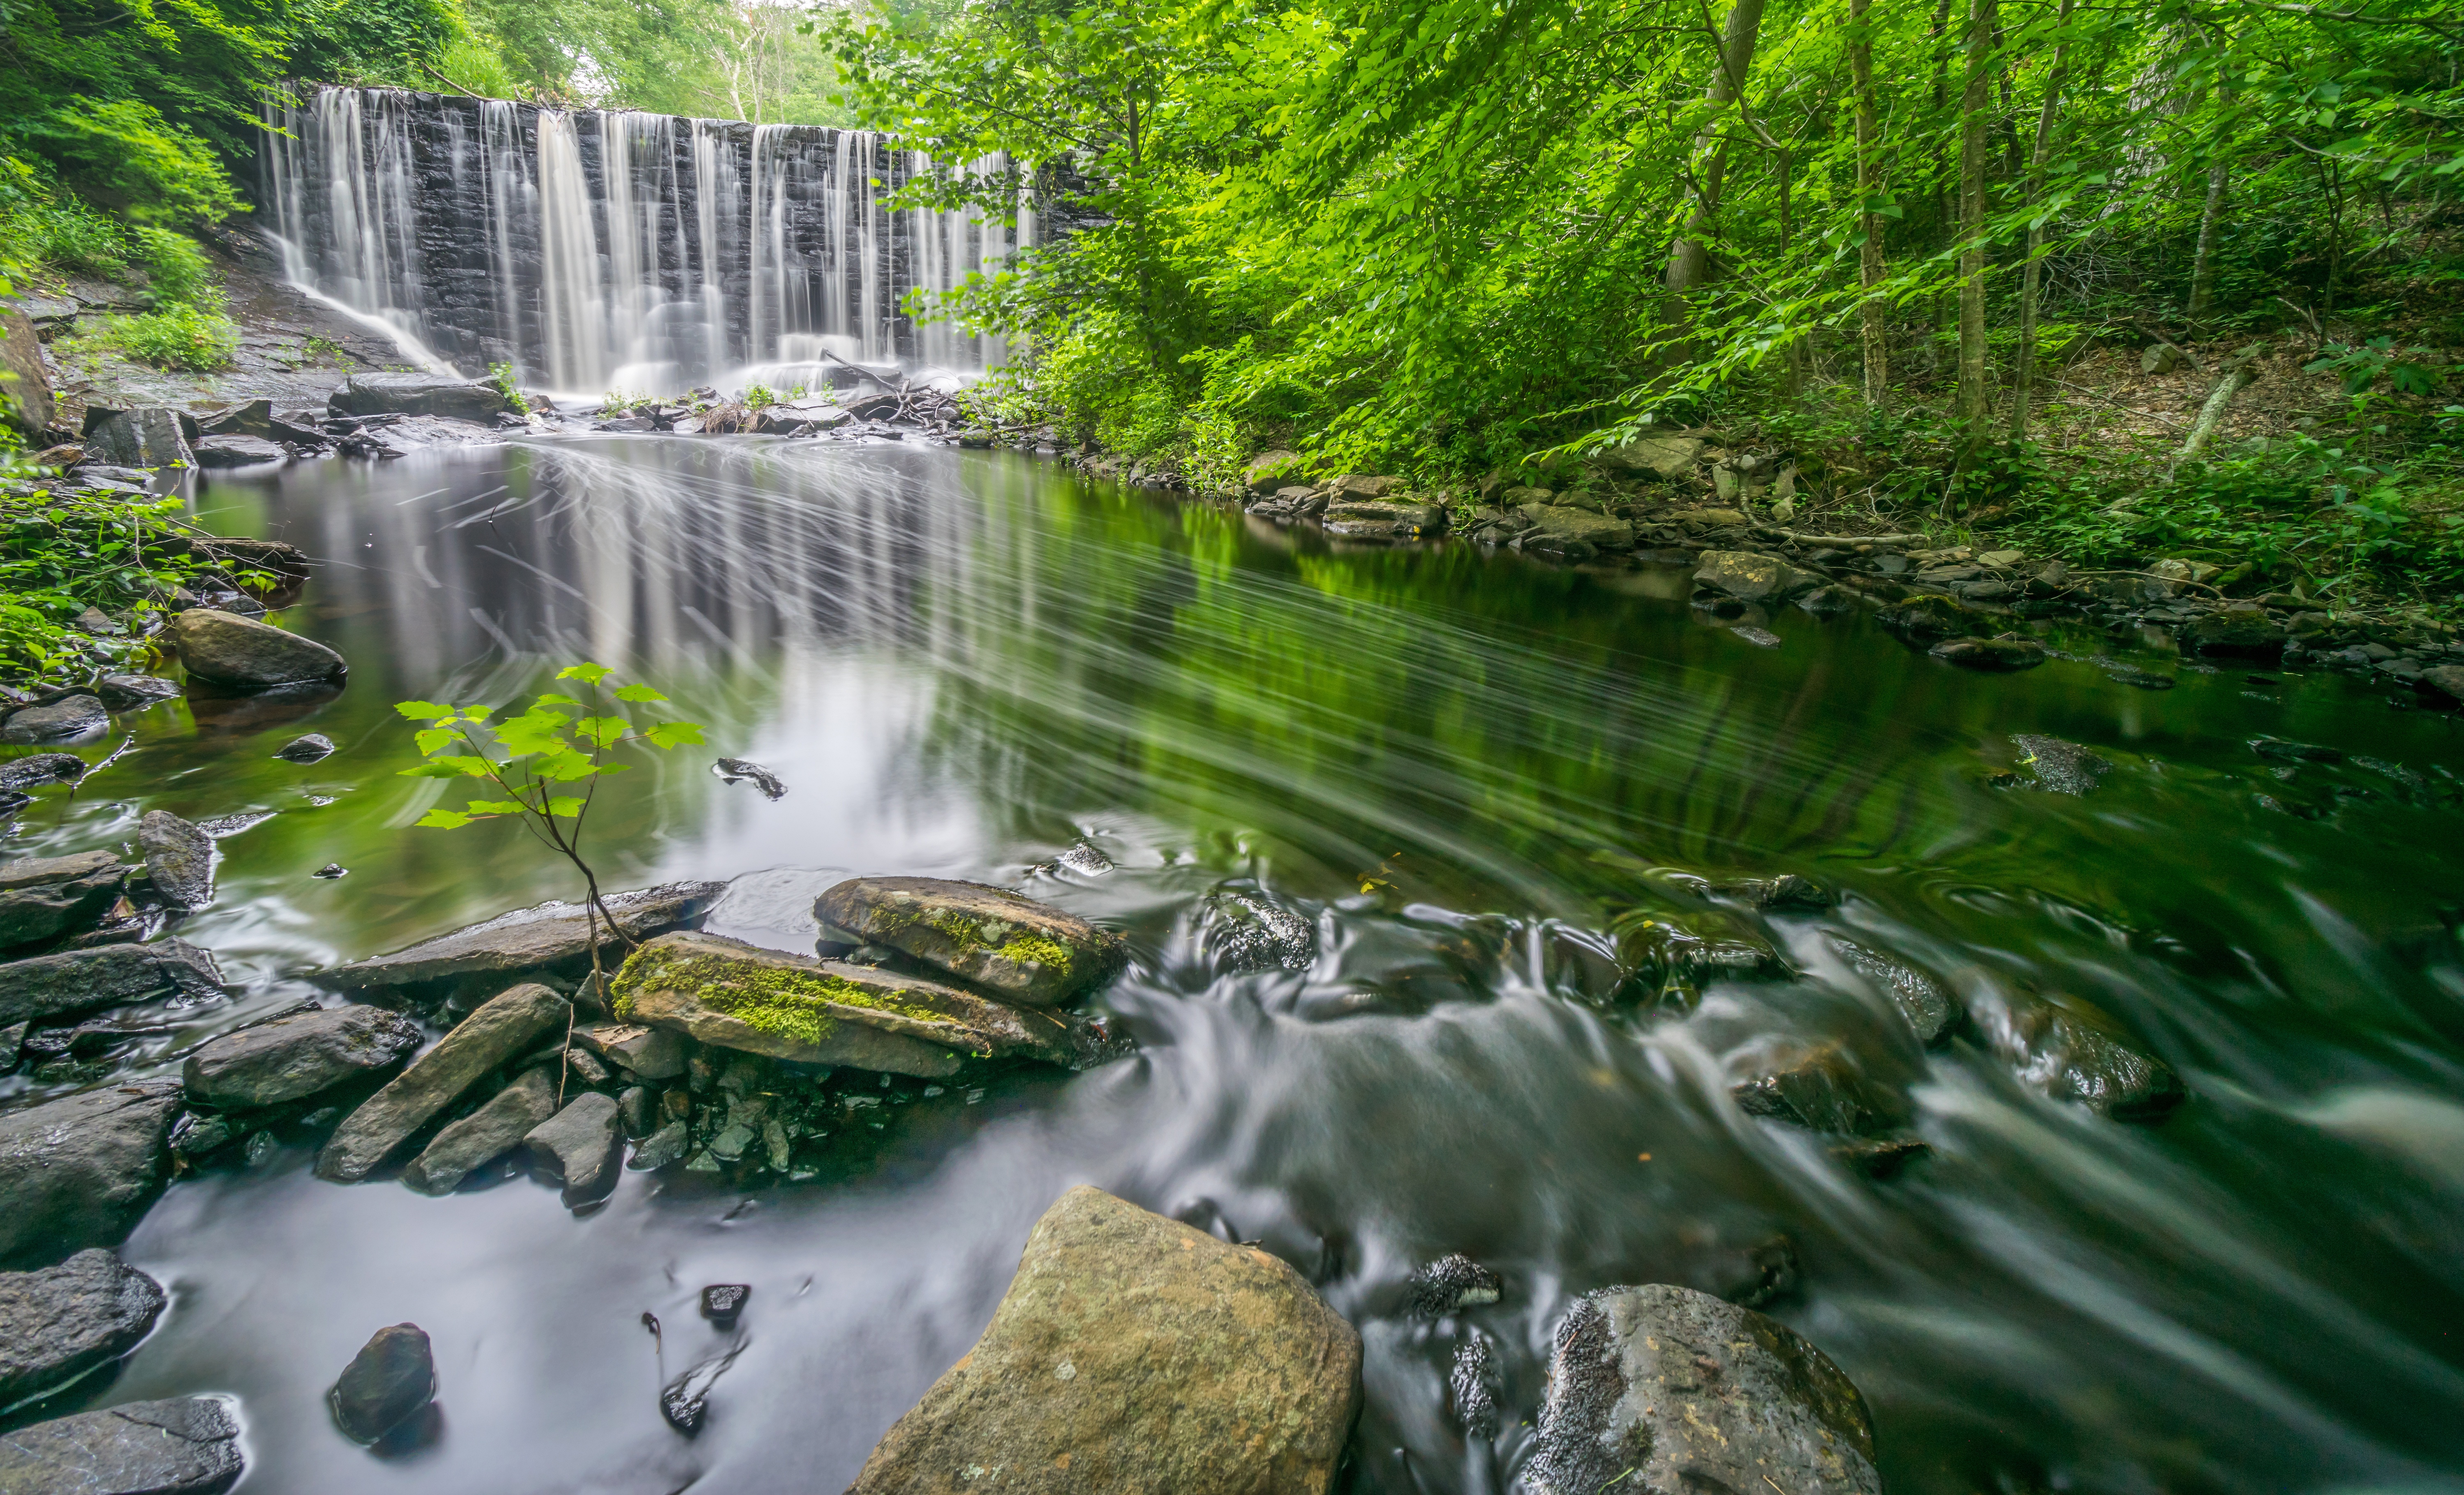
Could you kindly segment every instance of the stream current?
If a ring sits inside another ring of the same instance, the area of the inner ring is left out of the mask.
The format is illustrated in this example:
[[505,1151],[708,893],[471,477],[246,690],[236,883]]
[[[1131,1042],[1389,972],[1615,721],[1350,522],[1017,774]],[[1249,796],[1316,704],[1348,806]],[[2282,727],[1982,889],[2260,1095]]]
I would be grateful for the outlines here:
[[[1772,617],[1770,648],[1688,606],[1685,569],[1570,572],[1459,544],[1356,544],[1099,484],[1026,457],[872,445],[642,437],[544,441],[206,481],[193,503],[213,529],[294,540],[320,561],[288,623],[349,657],[349,687],[328,703],[176,701],[121,720],[135,745],[68,799],[52,790],[19,819],[11,856],[119,846],[148,808],[224,822],[217,901],[178,932],[216,952],[235,992],[125,1049],[114,1075],[169,1073],[196,1042],[316,992],[302,974],[574,890],[569,871],[512,825],[414,828],[435,798],[393,701],[514,702],[584,657],[665,690],[710,744],[640,760],[593,809],[588,843],[605,886],[739,877],[710,927],[783,949],[809,948],[812,893],[850,873],[949,875],[1012,885],[1126,932],[1132,970],[1101,998],[1136,1052],[1086,1072],[1015,1068],[856,1109],[809,1178],[743,1190],[684,1172],[628,1173],[606,1206],[577,1219],[521,1176],[442,1198],[312,1177],[313,1134],[174,1182],[122,1250],[172,1292],[162,1325],[116,1374],[25,1417],[213,1391],[240,1398],[253,1494],[832,1491],[989,1320],[1034,1219],[1081,1181],[1291,1260],[1363,1333],[1366,1393],[1348,1489],[1503,1492],[1529,1449],[1551,1330],[1574,1295],[1619,1283],[1726,1285],[1773,1234],[1793,1243],[1793,1283],[1766,1308],[1827,1352],[1870,1402],[1883,1481],[1893,1492],[2464,1490],[2464,890],[2456,719],[2398,711],[2346,679],[2182,666],[2173,691],[2132,690],[2082,656],[2011,678],[1957,672],[1856,620]],[[2093,1009],[2180,1072],[2191,1097],[2160,1123],[2119,1122],[2044,1096],[1967,1036],[1928,1052],[1828,940],[1844,933],[1976,999],[2035,990]],[[1834,908],[1747,916],[1797,974],[1639,997],[1602,975],[1610,924],[1666,904],[1666,868],[1716,877],[1803,874],[1840,895]],[[1739,1110],[1727,1090],[1761,1044],[1835,1040],[1906,1101],[1927,1153],[1883,1179],[1834,1160],[1822,1136]],[[415,1453],[379,1459],[334,1430],[322,1395],[374,1329],[402,1320],[435,1342],[442,1429]],[[693,1308],[711,1282],[752,1284],[744,1348],[691,1441],[663,1422],[647,1309],[665,1322],[668,1376],[726,1342]],[[1505,1275],[1503,1301],[1433,1326],[1403,1311],[1412,1267],[1460,1250]],[[1505,1431],[1467,1440],[1445,1415],[1448,1356],[1470,1331],[1494,1345]],[[2080,742],[2112,766],[2085,795],[2031,788],[2013,734]],[[2264,733],[2343,749],[2285,778],[2247,744]],[[777,802],[710,771],[717,756],[756,760],[788,785]],[[0,1082],[0,1104],[96,1082],[50,1068]],[[341,750],[304,768],[271,754],[310,730]]]

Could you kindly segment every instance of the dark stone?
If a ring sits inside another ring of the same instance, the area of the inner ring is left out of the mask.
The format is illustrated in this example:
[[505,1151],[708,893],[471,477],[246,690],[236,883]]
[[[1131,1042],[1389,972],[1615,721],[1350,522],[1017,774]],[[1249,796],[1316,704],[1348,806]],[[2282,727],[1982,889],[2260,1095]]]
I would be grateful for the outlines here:
[[1818,912],[1829,908],[1837,901],[1830,892],[1815,882],[1798,874],[1790,873],[1774,878],[1754,878],[1709,884],[1705,890],[1721,896],[1735,898],[1758,909],[1804,912]]
[[1931,1046],[1947,1034],[1958,1010],[1950,993],[1941,983],[1922,972],[1835,934],[1826,936],[1829,945],[1855,972],[1881,989],[1906,1020],[1922,1043]]
[[348,672],[342,656],[323,645],[253,619],[211,608],[190,608],[176,615],[170,632],[182,665],[191,677],[238,690],[251,691],[339,680]]
[[1952,665],[1970,670],[2009,672],[2034,668],[2045,663],[2046,653],[2042,645],[2032,640],[2002,638],[1960,638],[1943,641],[1929,650],[1931,655]]
[[82,693],[71,695],[48,705],[24,708],[11,714],[4,725],[0,725],[0,742],[26,744],[85,739],[100,735],[110,726],[108,711],[97,696]]
[[1914,643],[1973,633],[1980,621],[1955,599],[1942,594],[1924,594],[1908,598],[1877,615],[1881,627]]
[[2449,665],[2425,669],[2416,684],[2430,693],[2442,698],[2449,704],[2464,705],[2464,666]]
[[[526,975],[586,971],[591,937],[583,905],[554,902],[517,911],[404,949],[319,973],[313,979],[337,990],[402,987],[444,980],[498,979]],[[605,896],[607,912],[631,938],[639,940],[696,923],[724,890],[724,882],[680,883]],[[603,924],[597,936],[602,950],[612,954],[622,947]]]
[[111,852],[94,851],[72,856],[23,860],[0,864],[0,948],[52,939],[63,933],[91,927],[102,917],[119,894],[128,870]]
[[662,1417],[673,1427],[690,1438],[697,1434],[706,1418],[708,1397],[717,1379],[735,1363],[743,1347],[741,1343],[723,1353],[699,1361],[661,1389]]
[[234,435],[271,437],[275,424],[271,400],[258,399],[243,403],[204,418],[198,424],[203,436]]
[[134,710],[173,698],[182,693],[178,683],[155,675],[120,673],[104,675],[96,684],[96,693],[109,709],[116,711]]
[[2309,762],[2332,763],[2341,762],[2344,756],[2340,750],[2325,746],[2263,736],[2251,739],[2249,745],[2260,757],[2274,761],[2289,763]]
[[1757,1073],[1731,1084],[1731,1093],[1744,1110],[1827,1132],[1854,1135],[1886,1132],[1908,1120],[1907,1103],[1898,1093],[1868,1079],[1837,1043],[1821,1043],[1785,1045],[1760,1063]]
[[1411,1275],[1407,1308],[1416,1316],[1432,1319],[1447,1316],[1468,1307],[1490,1305],[1499,1301],[1505,1285],[1498,1273],[1457,1252],[1421,1266]]
[[670,1166],[684,1159],[692,1148],[690,1129],[686,1120],[678,1119],[657,1130],[640,1143],[627,1166],[631,1170],[651,1171]]
[[83,439],[86,459],[90,462],[139,470],[194,466],[194,457],[183,431],[180,412],[160,407],[100,412],[89,407]]
[[2159,1120],[2187,1097],[2186,1089],[2177,1072],[2121,1035],[2117,1023],[2074,998],[2059,1002],[2025,995],[2008,1000],[1978,1000],[1969,1015],[1990,1049],[2016,1071],[2022,1082],[2054,1099],[2079,1102],[2098,1113],[2123,1120]]
[[2010,738],[2022,752],[2021,763],[2035,773],[2034,786],[2048,791],[2077,796],[2093,790],[2112,765],[2079,744],[2038,734],[2018,734]]
[[768,800],[777,801],[787,792],[785,784],[774,773],[760,765],[735,758],[720,758],[714,764],[714,771],[726,782],[751,781]]
[[404,1323],[379,1330],[348,1365],[329,1394],[329,1403],[338,1424],[347,1436],[362,1443],[372,1442],[418,1414],[435,1397],[437,1379],[429,1336],[414,1324]]
[[151,942],[110,944],[34,956],[0,965],[0,1024],[53,1017],[178,994],[200,997],[221,994],[221,975],[209,953],[173,937]]
[[210,1396],[131,1403],[38,1423],[0,1437],[0,1489],[14,1495],[219,1495],[238,1480],[245,1464],[238,1447],[239,1427],[224,1401]]
[[549,1067],[529,1068],[476,1110],[446,1127],[403,1172],[403,1182],[416,1191],[438,1196],[451,1191],[474,1172],[516,1149],[533,1130],[557,1113],[556,1081]]
[[2210,654],[2272,657],[2280,653],[2286,641],[2284,629],[2255,603],[2232,604],[2197,618],[2186,631],[2186,638],[2199,653]]
[[301,764],[314,763],[335,752],[335,743],[320,734],[309,734],[295,739],[274,754],[275,758]]
[[351,375],[344,386],[329,398],[329,408],[335,416],[361,416],[388,413],[436,416],[492,426],[497,413],[512,411],[511,402],[491,383],[415,373],[363,373]]
[[1497,1398],[1499,1378],[1487,1337],[1474,1330],[1458,1348],[1448,1374],[1449,1410],[1467,1437],[1481,1439],[1495,1438],[1499,1424]]
[[166,1301],[161,1286],[145,1274],[124,1264],[108,1249],[91,1248],[74,1254],[56,1265],[29,1273],[0,1273],[0,1406],[12,1405],[122,1356],[147,1334]]
[[49,753],[33,755],[0,763],[0,790],[19,790],[55,782],[76,783],[87,770],[84,760],[69,753]]
[[436,1044],[351,1113],[329,1140],[316,1162],[319,1176],[352,1183],[364,1177],[484,1076],[569,1025],[569,1004],[554,991],[535,983],[514,987],[480,1006]]
[[149,1082],[93,1090],[0,1114],[0,1268],[47,1264],[86,1247],[116,1245],[160,1191],[168,1169],[167,1132],[180,1105],[178,1086]]
[[193,444],[192,452],[197,465],[204,469],[232,469],[286,462],[290,456],[286,450],[269,439],[242,434],[220,434],[202,437]]
[[731,1284],[707,1285],[700,1292],[700,1307],[703,1317],[723,1328],[733,1327],[753,1291],[749,1285]]
[[188,1056],[184,1068],[185,1088],[192,1100],[231,1110],[262,1108],[310,1096],[349,1081],[391,1067],[416,1051],[424,1038],[417,1024],[400,1014],[373,1006],[347,1005],[278,1018],[212,1040]]
[[591,1091],[579,1095],[523,1137],[523,1145],[539,1172],[561,1182],[563,1201],[571,1207],[604,1198],[616,1183],[621,1137],[616,1100],[601,1092]]
[[211,837],[198,826],[165,811],[155,810],[142,817],[137,839],[144,856],[147,876],[156,893],[174,908],[194,912],[212,902],[214,845]]

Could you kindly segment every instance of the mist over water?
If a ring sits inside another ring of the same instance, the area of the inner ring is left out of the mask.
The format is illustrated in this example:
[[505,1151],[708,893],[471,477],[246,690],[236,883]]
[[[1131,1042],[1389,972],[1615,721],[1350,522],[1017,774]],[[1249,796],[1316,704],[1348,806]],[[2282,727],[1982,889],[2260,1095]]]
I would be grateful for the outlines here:
[[[1128,933],[1132,971],[1097,1000],[1137,1040],[1134,1056],[1077,1074],[1023,1067],[890,1097],[816,1180],[753,1190],[628,1172],[606,1208],[577,1220],[525,1177],[444,1198],[314,1180],[306,1143],[176,1182],[122,1253],[173,1290],[162,1328],[79,1407],[214,1390],[237,1394],[250,1427],[247,1492],[830,1491],[989,1320],[1035,1217],[1085,1181],[1291,1260],[1364,1335],[1367,1395],[1350,1489],[1504,1491],[1526,1448],[1552,1326],[1575,1294],[1626,1282],[1731,1288],[1776,1233],[1794,1242],[1796,1286],[1768,1306],[1845,1369],[1871,1403],[1882,1477],[1894,1492],[2464,1489],[2464,956],[2455,721],[2395,711],[2350,681],[2188,670],[2162,694],[2119,686],[2084,657],[2009,678],[1958,673],[1856,622],[1776,616],[1770,649],[1688,608],[1684,570],[1572,573],[1457,545],[1355,545],[1076,478],[1025,457],[872,445],[621,438],[531,443],[204,484],[195,508],[213,529],[291,539],[322,560],[291,623],[351,659],[349,687],[331,702],[158,707],[116,765],[22,819],[12,855],[114,845],[145,810],[274,817],[223,840],[218,901],[179,932],[216,952],[241,994],[143,1044],[165,1073],[195,1041],[313,993],[301,975],[575,890],[517,827],[412,828],[442,784],[397,774],[417,758],[395,700],[516,703],[561,664],[592,657],[666,691],[710,740],[609,780],[589,845],[606,885],[746,874],[712,920],[719,934],[804,949],[812,892],[851,872],[969,876],[1019,887]],[[2045,1098],[1968,1035],[1929,1052],[1832,941],[1838,934],[1929,973],[1974,1007],[2033,991],[2091,1010],[2180,1071],[2192,1098],[2159,1124],[2128,1124]],[[1736,916],[1787,956],[1793,978],[1638,993],[1603,956],[1614,922],[1670,906],[1668,868],[1716,877],[1805,874],[1842,896],[1832,910]],[[1906,1106],[1930,1153],[1885,1180],[1836,1162],[1817,1134],[1740,1111],[1727,1089],[1775,1041],[1837,1042]],[[378,1460],[331,1428],[322,1393],[373,1329],[406,1319],[435,1340],[445,1432],[415,1456]],[[646,1309],[664,1321],[668,1375],[724,1343],[691,1307],[703,1283],[752,1283],[744,1350],[691,1442],[662,1422]],[[1487,1335],[1505,1376],[1506,1433],[1467,1443],[1445,1415],[1444,1368],[1463,1334]],[[1453,1250],[1504,1273],[1504,1301],[1433,1326],[1403,1314],[1403,1277]],[[2112,766],[2085,796],[2004,784],[2022,733],[2084,743]],[[2353,757],[2281,779],[2246,743],[2260,732],[2339,746]],[[759,761],[790,786],[778,802],[710,774],[716,756]],[[270,756],[306,730],[341,746],[307,768]]]

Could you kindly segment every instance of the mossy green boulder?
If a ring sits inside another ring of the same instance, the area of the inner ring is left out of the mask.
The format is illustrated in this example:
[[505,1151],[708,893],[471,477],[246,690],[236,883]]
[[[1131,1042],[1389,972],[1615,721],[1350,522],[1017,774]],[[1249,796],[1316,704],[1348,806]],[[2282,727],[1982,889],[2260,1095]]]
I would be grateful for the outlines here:
[[828,889],[816,902],[817,918],[945,971],[1008,1002],[1036,1007],[1057,1004],[1118,974],[1126,956],[1120,937],[1072,914],[1006,890],[969,882],[922,878],[855,878]]

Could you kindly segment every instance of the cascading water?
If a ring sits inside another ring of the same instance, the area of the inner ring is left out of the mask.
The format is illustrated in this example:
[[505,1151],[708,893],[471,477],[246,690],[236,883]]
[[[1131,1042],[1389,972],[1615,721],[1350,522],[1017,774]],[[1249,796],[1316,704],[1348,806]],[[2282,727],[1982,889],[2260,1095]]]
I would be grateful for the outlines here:
[[[843,361],[967,371],[1002,362],[1001,341],[908,315],[911,296],[933,307],[975,274],[990,274],[1039,234],[1036,211],[1023,189],[1013,213],[886,207],[892,191],[936,169],[934,161],[868,131],[693,120],[622,111],[555,111],[524,104],[387,90],[327,87],[268,106],[263,194],[294,280],[392,329],[414,357],[474,374],[504,362],[524,381],[570,393],[661,392],[705,382],[827,385]],[[957,168],[979,182],[1008,178],[1008,161],[996,155]]]

